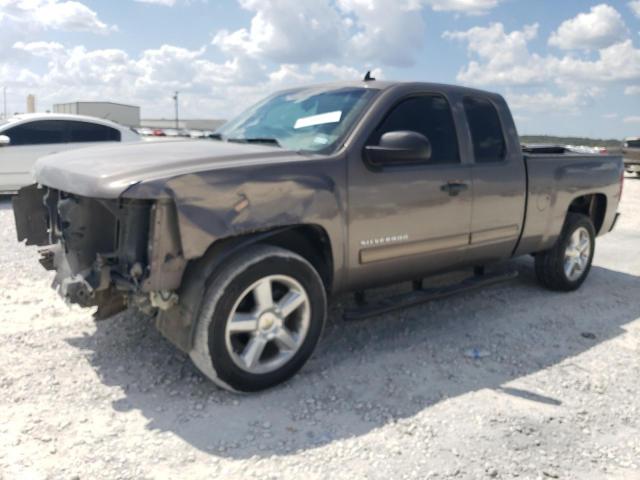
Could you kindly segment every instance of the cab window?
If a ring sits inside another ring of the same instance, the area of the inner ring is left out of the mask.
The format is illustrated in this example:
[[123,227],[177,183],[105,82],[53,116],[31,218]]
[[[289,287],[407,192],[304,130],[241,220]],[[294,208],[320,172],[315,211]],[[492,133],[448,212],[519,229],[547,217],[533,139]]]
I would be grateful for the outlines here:
[[375,131],[368,142],[369,145],[378,145],[382,136],[386,133],[396,131],[414,131],[423,135],[430,141],[432,149],[432,157],[424,164],[459,164],[460,160],[456,131],[451,109],[447,100],[442,95],[421,95],[403,100],[392,109],[385,119]]
[[464,107],[472,137],[475,160],[476,163],[486,163],[499,162],[504,160],[506,155],[506,145],[500,121],[497,110],[491,102],[485,99],[476,97],[466,97],[464,100]]

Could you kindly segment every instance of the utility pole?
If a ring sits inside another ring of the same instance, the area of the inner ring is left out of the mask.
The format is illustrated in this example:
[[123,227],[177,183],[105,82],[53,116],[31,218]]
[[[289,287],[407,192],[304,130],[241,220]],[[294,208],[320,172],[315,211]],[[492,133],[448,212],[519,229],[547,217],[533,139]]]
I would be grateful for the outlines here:
[[175,105],[175,128],[179,130],[179,93],[177,90],[174,95],[173,98]]

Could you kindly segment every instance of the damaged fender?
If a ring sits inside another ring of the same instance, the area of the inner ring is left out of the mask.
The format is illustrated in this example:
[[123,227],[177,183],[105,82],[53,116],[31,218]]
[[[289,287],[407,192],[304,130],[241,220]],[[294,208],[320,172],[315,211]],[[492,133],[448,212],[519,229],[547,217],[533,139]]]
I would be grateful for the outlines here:
[[[293,164],[272,164],[262,167],[216,170],[183,175],[166,180],[140,183],[129,188],[123,196],[129,198],[164,198],[155,205],[155,221],[167,235],[153,234],[154,219],[151,223],[152,232],[150,238],[151,290],[179,288],[177,304],[159,311],[156,320],[158,329],[183,351],[191,351],[195,323],[207,282],[218,264],[227,257],[249,244],[264,240],[291,227],[303,225],[315,225],[321,227],[328,235],[336,264],[334,271],[342,265],[342,244],[336,240],[343,234],[343,186],[335,184],[334,178],[343,178],[340,174],[332,173],[331,169],[345,168],[341,160],[325,161],[328,170],[324,175],[317,165],[313,169],[305,162]],[[179,236],[170,241],[188,263],[183,276],[181,258],[170,255],[174,268],[165,259],[166,248],[157,254],[158,248],[153,246],[154,239],[165,244],[173,231]],[[171,208],[162,205],[175,206],[175,219],[171,218]],[[175,220],[177,228],[167,228]],[[168,213],[160,213],[164,207]],[[339,283],[339,274],[334,276]]]

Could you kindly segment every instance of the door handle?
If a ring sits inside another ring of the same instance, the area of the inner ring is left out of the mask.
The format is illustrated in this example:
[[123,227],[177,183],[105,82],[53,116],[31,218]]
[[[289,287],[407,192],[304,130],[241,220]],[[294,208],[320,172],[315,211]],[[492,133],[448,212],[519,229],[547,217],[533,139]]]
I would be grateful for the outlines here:
[[447,183],[441,186],[441,191],[446,192],[451,196],[457,196],[459,193],[468,189],[468,184],[461,181],[448,181]]

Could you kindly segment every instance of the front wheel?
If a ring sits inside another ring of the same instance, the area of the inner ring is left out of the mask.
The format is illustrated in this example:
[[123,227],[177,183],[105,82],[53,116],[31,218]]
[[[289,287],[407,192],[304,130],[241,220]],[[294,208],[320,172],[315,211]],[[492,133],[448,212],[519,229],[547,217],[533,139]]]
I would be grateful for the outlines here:
[[595,229],[590,218],[582,214],[569,213],[560,236],[552,249],[535,255],[535,272],[540,283],[548,289],[558,291],[572,291],[578,289],[586,279],[591,268],[595,247]]
[[197,324],[192,360],[203,373],[220,386],[231,390],[247,392],[265,389],[287,380],[301,368],[311,355],[321,335],[326,315],[326,296],[323,283],[319,275],[309,262],[295,253],[276,247],[265,245],[255,245],[239,253],[213,274],[213,278],[205,293]]

